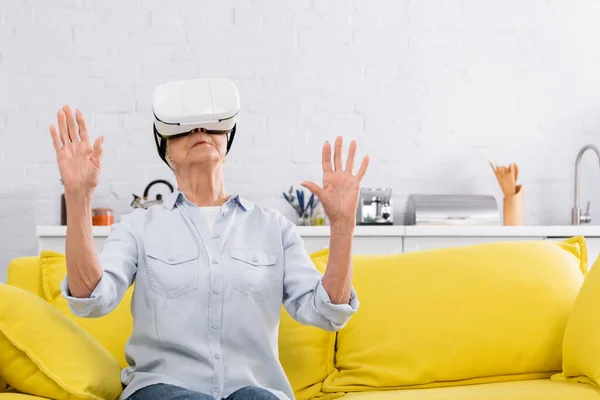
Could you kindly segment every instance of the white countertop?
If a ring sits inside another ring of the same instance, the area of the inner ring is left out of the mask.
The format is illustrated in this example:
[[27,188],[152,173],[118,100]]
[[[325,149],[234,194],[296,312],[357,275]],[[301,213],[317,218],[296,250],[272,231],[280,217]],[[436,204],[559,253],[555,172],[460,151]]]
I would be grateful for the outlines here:
[[[418,236],[441,237],[453,236],[458,237],[471,237],[475,236],[484,237],[569,237],[573,236],[600,237],[600,225],[593,225],[571,226],[573,225],[508,227],[502,226],[414,226],[394,225],[392,226],[357,226],[355,230],[355,236]],[[36,233],[38,237],[64,237],[66,233],[66,226],[37,226]],[[299,226],[298,231],[301,236],[329,236],[329,226]],[[110,231],[110,227],[93,227],[93,235],[97,237],[107,237]]]

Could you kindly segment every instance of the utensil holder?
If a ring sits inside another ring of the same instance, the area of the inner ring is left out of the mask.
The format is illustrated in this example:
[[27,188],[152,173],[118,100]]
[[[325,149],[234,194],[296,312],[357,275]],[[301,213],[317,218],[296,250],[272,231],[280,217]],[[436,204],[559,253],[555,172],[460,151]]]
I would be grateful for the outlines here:
[[503,220],[505,226],[520,226],[524,225],[524,200],[522,186],[517,184],[516,189],[515,195],[505,196],[503,202]]

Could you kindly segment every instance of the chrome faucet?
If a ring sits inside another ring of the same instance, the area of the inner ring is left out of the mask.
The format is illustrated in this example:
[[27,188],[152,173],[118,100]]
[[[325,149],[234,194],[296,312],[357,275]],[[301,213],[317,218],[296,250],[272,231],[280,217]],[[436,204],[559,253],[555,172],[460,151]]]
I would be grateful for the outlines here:
[[589,214],[590,204],[589,200],[587,203],[587,208],[585,214],[581,213],[579,196],[580,198],[580,164],[583,154],[588,150],[593,150],[596,154],[598,158],[600,164],[600,151],[595,145],[589,144],[581,149],[578,153],[576,158],[575,167],[574,199],[574,204],[572,210],[572,225],[579,225],[591,222],[591,215]]

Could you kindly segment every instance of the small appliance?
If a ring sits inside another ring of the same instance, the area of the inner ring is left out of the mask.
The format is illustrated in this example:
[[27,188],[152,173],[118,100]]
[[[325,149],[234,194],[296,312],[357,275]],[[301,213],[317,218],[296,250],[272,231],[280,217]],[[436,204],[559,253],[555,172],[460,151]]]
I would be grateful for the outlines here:
[[359,203],[357,210],[357,225],[393,225],[393,213],[392,192],[392,188],[361,188]]

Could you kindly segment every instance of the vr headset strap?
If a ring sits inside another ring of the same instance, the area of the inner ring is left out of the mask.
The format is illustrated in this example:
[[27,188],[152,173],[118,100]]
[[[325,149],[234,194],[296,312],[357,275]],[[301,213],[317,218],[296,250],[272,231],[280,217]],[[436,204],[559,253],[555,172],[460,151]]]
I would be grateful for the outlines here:
[[162,138],[161,139],[153,123],[154,135],[155,141],[160,158],[171,168],[168,163],[166,159],[166,144],[167,140]]
[[235,124],[228,138],[226,154],[228,154],[230,149],[232,145],[236,130],[237,126],[237,124]]

